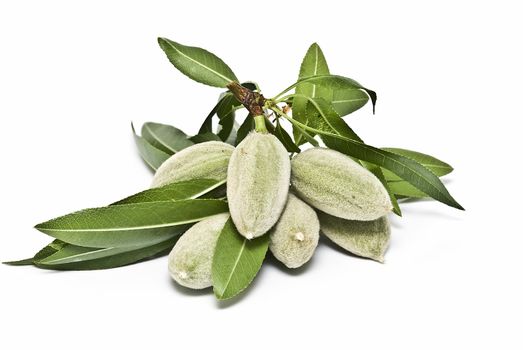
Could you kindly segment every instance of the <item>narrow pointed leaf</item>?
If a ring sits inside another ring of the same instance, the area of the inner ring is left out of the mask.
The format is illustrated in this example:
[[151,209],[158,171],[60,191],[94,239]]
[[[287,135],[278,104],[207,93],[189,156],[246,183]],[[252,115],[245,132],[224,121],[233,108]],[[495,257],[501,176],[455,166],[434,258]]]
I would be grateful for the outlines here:
[[111,248],[94,248],[84,247],[67,244],[50,256],[35,261],[35,265],[41,268],[59,270],[88,270],[112,268],[126,265],[140,261],[167,252],[172,248],[179,236],[180,235],[176,235],[171,238],[155,244],[142,246]]
[[228,93],[225,97],[220,100],[218,108],[216,112],[219,119],[220,130],[216,133],[224,143],[229,137],[233,130],[235,119],[235,111],[240,104],[232,94]]
[[[298,80],[317,75],[326,75],[330,74],[328,65],[321,49],[317,43],[313,43],[309,48],[301,63]],[[304,95],[313,98],[322,98],[328,101],[332,100],[333,92],[327,88],[311,83],[304,83],[296,86],[296,93]],[[303,123],[307,124],[309,118],[317,117],[317,111],[311,115],[308,114],[311,110],[307,108],[308,100],[301,97],[297,97],[293,99],[292,108],[294,118]],[[294,129],[293,132],[297,145],[300,145],[306,142],[307,140],[303,138],[303,133],[299,130]]]
[[[373,113],[375,110],[375,106],[377,98],[376,93],[372,90],[366,88],[354,80],[349,78],[337,75],[318,75],[304,78],[299,80],[293,84],[276,96],[277,98],[294,88],[298,89],[300,85],[314,83],[314,84],[328,89],[334,91],[339,91],[338,94],[348,94],[352,90],[361,90],[367,93],[371,100],[373,107]],[[293,97],[296,98],[297,96]]]
[[160,165],[171,156],[167,153],[153,146],[143,138],[136,134],[135,130],[133,125],[131,124],[135,142],[137,146],[140,155],[147,165],[153,170],[157,170]]
[[211,141],[222,141],[220,137],[217,135],[211,132],[207,132],[207,133],[198,134],[191,137],[190,138],[191,141],[195,143],[199,143]]
[[376,165],[386,169],[412,184],[416,188],[433,198],[452,207],[459,209],[464,209],[450,194],[438,177],[422,165],[415,161],[400,155],[379,149],[354,140],[344,135],[343,131],[338,130],[336,126],[341,125],[341,128],[346,128],[339,123],[339,119],[331,118],[329,113],[324,112],[317,102],[311,99],[311,103],[317,108],[323,118],[323,122],[315,128],[300,123],[290,118],[291,123],[301,126],[305,129],[322,135],[322,138],[328,147],[339,151],[353,157]]
[[149,122],[143,124],[141,133],[143,138],[153,146],[158,149],[170,155],[194,144],[188,138],[188,136],[182,131],[172,126],[164,124]]
[[31,258],[15,261],[8,262],[4,262],[4,264],[14,266],[18,266],[33,265],[36,260],[42,259],[51,255],[55,253],[59,250],[65,245],[67,245],[67,243],[55,239],[50,243],[40,250]]
[[201,220],[207,217],[227,211],[227,205],[225,201],[210,199],[188,199],[190,200],[168,201],[125,204],[84,210],[63,216],[37,225],[35,228],[44,233],[68,243],[81,246],[102,248],[107,247],[125,247],[143,244],[156,244],[173,236],[173,231],[178,230],[177,226],[193,223]]
[[[337,113],[333,107],[333,106],[323,99],[319,98],[310,99],[310,107],[315,109],[321,112],[317,118],[311,119],[311,125],[322,130],[336,130],[339,135],[349,138],[349,139],[360,143],[365,143],[347,124]],[[393,208],[394,213],[401,216],[401,210],[393,192],[390,189],[384,176],[382,168],[376,165],[367,163],[361,159],[363,161],[359,163],[373,173],[380,181],[388,192]],[[329,140],[322,137],[326,145],[330,145]]]
[[212,120],[217,111],[217,110],[220,105],[221,100],[225,95],[226,94],[221,94],[219,99],[217,103],[209,113],[202,124],[198,132],[198,135],[203,134],[210,133],[214,133],[213,129]]
[[[370,146],[350,140],[345,140],[333,135],[326,135],[328,140],[329,146],[345,153],[346,154],[382,167],[387,169],[409,182],[416,188],[433,198],[452,207],[463,210],[463,208],[450,194],[438,177],[420,164],[408,158]],[[338,141],[347,141],[347,144],[341,143]]]
[[239,234],[230,218],[225,225],[218,239],[213,259],[212,268],[212,276],[215,296],[221,300],[232,298],[243,291],[253,280],[261,267],[267,251],[269,242],[269,235],[267,234],[252,240],[248,240]]
[[283,128],[279,122],[277,122],[274,134],[284,146],[288,152],[294,153],[298,153],[300,152],[300,148],[296,145],[290,136],[284,128],[283,130]]
[[135,203],[184,200],[185,199],[193,199],[200,198],[205,195],[224,184],[225,184],[225,179],[224,181],[209,179],[193,179],[195,180],[183,181],[170,184],[161,187],[148,189],[114,203],[111,205],[117,205]]
[[179,71],[195,81],[212,86],[225,88],[230,82],[238,80],[233,72],[220,58],[204,49],[196,47],[185,46],[165,38],[158,38],[158,43],[167,56],[169,60]]
[[369,95],[365,91],[357,89],[348,89],[344,90],[334,90],[332,100],[330,101],[333,107],[340,116],[344,116],[349,114],[363,107],[367,103],[369,99]]
[[364,163],[366,168],[374,174],[379,180],[383,185],[387,192],[391,201],[391,203],[393,206],[393,212],[397,215],[401,217],[402,215],[401,209],[398,202],[395,194],[393,190],[391,189],[389,184],[385,178],[382,168],[373,164],[365,163]]
[[10,261],[2,262],[2,264],[13,266],[22,266],[33,265],[33,258],[29,258],[25,259],[13,261]]
[[[300,67],[299,80],[319,75],[328,75],[330,74],[328,65],[321,49],[317,43],[313,43],[309,48],[304,58]],[[328,101],[332,98],[333,94],[332,90],[316,84],[313,82],[300,84],[296,88],[296,93],[305,95],[314,98],[322,98]],[[300,100],[306,104],[307,100]],[[294,101],[295,104],[297,101]]]
[[[401,155],[418,162],[438,176],[441,177],[450,173],[454,170],[449,164],[442,161],[432,156],[418,152],[410,150],[397,148],[381,148],[384,150],[393,153]],[[399,177],[387,171],[385,172],[385,176],[388,181],[392,181],[401,180]]]
[[[214,134],[212,118],[216,115],[218,116],[220,129],[217,134],[222,141],[231,143],[234,137],[233,133],[235,132],[234,128],[235,122],[235,111],[241,106],[240,102],[236,100],[231,92],[227,90],[227,92],[220,94],[220,96],[217,103],[206,117],[199,130],[198,134],[205,134],[207,133]],[[252,90],[256,90],[256,84],[249,82],[245,82],[240,85]]]
[[426,198],[430,197],[425,193],[416,188],[407,181],[401,180],[403,181],[398,181],[388,182],[388,186],[393,193],[398,197],[407,198]]
[[[301,137],[312,145],[316,147],[320,146],[319,145],[318,141],[316,139],[315,140],[313,135],[315,135],[314,133],[310,131],[311,129],[306,130],[300,125],[304,125],[307,126],[308,122],[305,123],[305,124],[298,125],[300,124],[293,124],[293,131],[295,131],[302,135],[301,136]],[[300,139],[297,139],[296,143],[298,143]]]

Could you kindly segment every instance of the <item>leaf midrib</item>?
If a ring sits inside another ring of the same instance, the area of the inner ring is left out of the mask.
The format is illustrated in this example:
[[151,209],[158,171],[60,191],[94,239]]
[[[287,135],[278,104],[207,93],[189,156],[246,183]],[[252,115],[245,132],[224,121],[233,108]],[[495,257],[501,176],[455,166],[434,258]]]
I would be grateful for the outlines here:
[[246,245],[247,240],[244,237],[243,241],[241,249],[240,249],[233,266],[230,272],[221,294],[222,298],[225,293],[228,287],[233,275],[234,275],[234,271],[235,271],[240,260]]
[[187,55],[182,52],[177,48],[170,42],[170,41],[166,40],[164,41],[168,44],[176,51],[181,55],[191,61],[197,64],[215,74],[226,81],[228,83],[232,82],[232,80],[218,72],[207,66]]
[[[316,75],[317,74],[318,66],[318,46],[315,46],[315,55],[314,70],[314,74],[312,75]],[[313,88],[312,93],[312,97],[316,97],[316,86],[314,83],[312,86]]]
[[349,102],[361,101],[365,101],[368,99],[366,98],[356,98],[358,99],[353,99],[337,100],[332,100],[331,103],[333,104],[337,104]]
[[164,146],[174,153],[178,152],[178,150],[174,149],[169,145],[164,142],[158,135],[158,134],[153,131],[149,125],[149,124],[145,123],[144,126],[149,132],[152,136],[154,136],[157,141]]
[[35,228],[44,232],[103,232],[112,231],[110,232],[129,231],[136,231],[148,229],[158,228],[162,228],[181,225],[198,221],[202,220],[209,215],[201,217],[191,219],[193,220],[178,221],[154,225],[150,225],[127,227],[119,227],[111,228],[111,227],[95,229],[60,229],[48,228],[36,226]]
[[[341,135],[340,133],[335,134],[321,130],[314,129],[307,126],[295,120],[292,120],[297,123],[303,127],[317,133],[323,134],[327,136],[331,136],[351,143],[360,144],[368,147],[367,151],[371,151],[375,154],[381,157],[385,157],[386,155],[376,151],[372,147],[350,139]],[[403,164],[399,162],[395,159],[390,157],[386,157],[391,161],[397,164],[410,170],[417,178],[422,180],[428,184],[432,188],[444,198],[452,199],[446,193],[439,190],[431,181],[427,180],[419,173],[414,169],[407,165]],[[319,108],[318,110],[324,119],[325,119],[322,111]],[[448,202],[454,202],[457,206],[462,207],[456,202],[451,200]],[[398,156],[402,156],[391,152],[387,152]],[[328,123],[330,127],[336,131],[332,126]],[[415,185],[411,183],[411,184],[418,189]],[[315,103],[314,102],[311,98],[311,102]],[[307,98],[307,96],[301,95]],[[411,160],[405,157],[404,158]],[[388,151],[381,151],[386,152]]]

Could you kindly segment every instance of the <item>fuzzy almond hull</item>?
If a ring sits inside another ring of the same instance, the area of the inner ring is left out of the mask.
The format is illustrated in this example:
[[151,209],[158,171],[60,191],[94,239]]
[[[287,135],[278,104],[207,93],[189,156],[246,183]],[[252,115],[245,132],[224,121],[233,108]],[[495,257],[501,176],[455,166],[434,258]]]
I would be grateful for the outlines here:
[[160,187],[171,183],[196,179],[226,180],[228,163],[234,147],[223,142],[215,141],[210,141],[197,144],[186,148],[170,157],[159,167],[154,176],[151,187]]
[[207,288],[212,286],[212,261],[215,247],[220,233],[229,217],[228,213],[213,216],[199,222],[193,226],[182,235],[173,248],[169,255],[168,262],[168,266],[171,277],[179,284],[186,287],[194,289],[200,289]]
[[287,150],[274,135],[252,132],[236,147],[230,158],[227,177],[227,194],[230,213],[235,226],[242,235],[249,239],[263,235],[277,222],[283,210],[288,194],[290,179],[290,162]]
[[297,268],[305,264],[311,259],[318,244],[320,225],[316,212],[311,207],[291,193],[289,193],[286,205],[282,214],[276,225],[270,230],[270,243],[269,248],[276,259],[277,259],[289,268]]
[[342,219],[325,213],[318,213],[320,221],[321,232],[337,245],[356,255],[372,259],[380,262],[384,262],[384,256],[389,244],[390,238],[390,226],[387,215],[371,221],[358,221]]
[[296,155],[292,160],[292,169],[291,180],[292,188],[299,197],[312,206],[324,212],[344,219],[365,221],[377,219],[392,210],[392,205],[387,191],[376,176],[346,155],[331,149],[321,148],[313,148]]

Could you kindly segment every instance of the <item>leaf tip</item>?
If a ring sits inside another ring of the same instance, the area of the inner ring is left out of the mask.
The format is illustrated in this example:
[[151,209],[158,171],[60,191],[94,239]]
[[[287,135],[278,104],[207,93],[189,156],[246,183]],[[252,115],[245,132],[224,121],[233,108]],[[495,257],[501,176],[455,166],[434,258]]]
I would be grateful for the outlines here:
[[375,108],[377,99],[377,95],[375,91],[367,89],[365,90],[369,96],[371,100],[373,112],[373,116],[375,113]]
[[20,260],[14,261],[4,261],[1,263],[7,265],[12,266],[22,266],[33,265],[34,263],[33,258],[29,258],[27,259]]
[[400,217],[402,217],[402,213],[400,207],[399,209],[399,205],[398,207],[393,209],[393,213]]

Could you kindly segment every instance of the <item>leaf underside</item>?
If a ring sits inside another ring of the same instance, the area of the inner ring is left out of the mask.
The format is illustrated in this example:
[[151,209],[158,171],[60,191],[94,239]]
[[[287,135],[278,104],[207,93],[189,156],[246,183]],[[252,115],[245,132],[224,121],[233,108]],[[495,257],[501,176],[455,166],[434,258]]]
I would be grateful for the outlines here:
[[201,48],[186,46],[175,42],[165,38],[158,38],[158,42],[160,46],[165,53],[170,62],[183,74],[196,81],[211,86],[224,88],[230,83],[238,80],[232,70],[226,65],[224,61],[212,53]]

